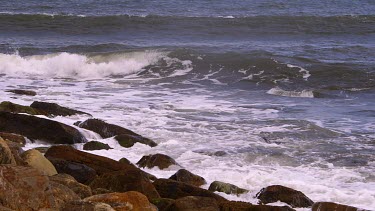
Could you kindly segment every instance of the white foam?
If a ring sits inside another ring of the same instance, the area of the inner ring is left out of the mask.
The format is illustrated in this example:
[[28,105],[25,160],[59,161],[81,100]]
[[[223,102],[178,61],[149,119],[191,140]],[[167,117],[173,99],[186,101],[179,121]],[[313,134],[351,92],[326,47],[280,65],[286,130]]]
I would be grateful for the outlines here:
[[296,91],[287,91],[277,87],[275,88],[273,88],[267,91],[267,94],[282,96],[287,97],[295,97],[310,98],[314,98],[314,94],[313,91],[308,90]]
[[297,68],[301,70],[299,72],[303,73],[303,79],[307,81],[308,79],[311,75],[309,71],[301,67],[295,65],[289,64],[287,64],[287,67],[292,68]]

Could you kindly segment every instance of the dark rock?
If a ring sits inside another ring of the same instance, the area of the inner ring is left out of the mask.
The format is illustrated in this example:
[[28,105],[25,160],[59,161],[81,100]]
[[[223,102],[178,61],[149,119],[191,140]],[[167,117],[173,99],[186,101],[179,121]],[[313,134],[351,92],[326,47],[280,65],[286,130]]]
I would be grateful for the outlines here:
[[160,169],[164,169],[167,168],[172,165],[178,165],[176,161],[172,158],[166,155],[160,154],[153,154],[155,155],[151,155],[143,156],[137,163],[138,166],[144,168],[144,167],[151,168],[155,167],[156,166],[160,168]]
[[284,186],[278,185],[272,185],[274,186],[269,186],[265,188],[264,188],[256,195],[259,200],[260,204],[264,204],[271,203],[279,201],[284,202],[292,206],[293,207],[310,207],[312,206],[314,202],[301,192]]
[[12,90],[8,90],[5,92],[10,92],[15,94],[22,95],[35,96],[37,93],[35,91],[29,90],[14,89]]
[[39,151],[39,152],[44,154],[45,153],[48,151],[49,147],[35,147],[37,148],[33,148],[38,151]]
[[175,200],[173,204],[170,206],[169,210],[188,211],[193,211],[191,210],[198,211],[219,211],[219,207],[216,200],[212,198],[207,197],[191,196],[187,196]]
[[155,205],[156,205],[159,211],[168,211],[170,206],[174,203],[175,200],[174,199],[164,198],[158,198],[154,199],[151,199],[150,202]]
[[93,194],[91,195],[96,195],[110,193],[114,192],[107,189],[101,188],[97,188],[93,190],[92,191]]
[[52,116],[67,116],[79,114],[89,115],[92,116],[90,114],[80,111],[64,107],[61,106],[55,103],[51,103],[34,101],[30,106],[32,108],[36,110],[45,115]]
[[181,198],[187,196],[194,196],[209,197],[213,198],[218,201],[226,201],[226,199],[222,197],[207,190],[181,182],[176,181],[167,179],[158,179],[153,183],[156,189],[162,198],[167,198],[176,199]]
[[106,144],[96,141],[91,141],[86,143],[85,143],[83,147],[83,150],[100,150],[104,149],[106,150],[113,149],[107,144]]
[[55,144],[73,144],[78,143],[87,142],[86,138],[76,129],[72,127],[59,122],[33,116],[19,114],[15,114],[7,112],[0,112],[0,131],[5,132],[12,133],[16,133],[27,137],[30,139],[34,139],[43,141]]
[[70,201],[64,204],[60,209],[60,211],[116,211],[109,205],[104,203],[96,202],[82,201],[78,200],[80,201]]
[[74,162],[56,158],[47,157],[51,163],[55,166],[56,169],[59,174],[64,173],[70,175],[75,178],[78,182],[83,184],[87,184],[94,180],[97,175],[96,171],[92,168],[84,164]]
[[134,135],[122,134],[120,135],[115,136],[115,138],[122,147],[128,148],[132,147],[135,143],[139,143],[151,146],[152,147],[154,147],[158,145],[153,141],[147,138],[143,137],[139,135]]
[[331,202],[316,202],[318,203],[314,203],[312,207],[312,211],[365,211],[365,210],[358,208],[350,206],[339,204],[338,204]]
[[200,186],[206,184],[206,182],[204,178],[200,176],[194,174],[184,169],[181,169],[178,171],[168,179],[175,180],[181,182],[182,182],[195,186],[199,187]]
[[219,192],[223,192],[227,194],[234,194],[238,195],[249,192],[248,190],[240,188],[232,184],[228,183],[226,183],[218,181],[215,181],[211,183],[208,190],[213,192],[217,191]]
[[24,147],[26,143],[26,141],[25,137],[22,136],[17,134],[11,133],[0,132],[0,137],[1,137],[5,140],[6,140],[20,144],[20,146]]
[[295,210],[287,206],[276,206],[258,205],[254,205],[250,203],[237,201],[225,201],[227,202],[222,202],[218,205],[220,206],[220,211],[295,211]]
[[71,176],[67,174],[56,174],[58,175],[51,176],[50,175],[49,180],[63,185],[67,187],[73,191],[82,199],[88,197],[92,195],[92,192],[90,187],[82,184],[78,182]]
[[42,113],[28,106],[24,106],[12,103],[8,101],[3,101],[5,102],[0,103],[0,111],[6,112],[17,113],[26,113],[32,115],[41,115]]
[[156,198],[160,198],[160,197],[154,186],[150,181],[140,170],[136,169],[111,172],[102,175],[94,180],[90,185],[91,189],[103,188],[109,190],[113,192],[118,192],[137,191],[146,195],[150,199]]
[[129,165],[134,165],[126,158],[122,158],[118,161],[121,163],[123,163]]
[[107,138],[112,137],[118,135],[125,134],[139,136],[139,135],[130,130],[124,128],[113,124],[110,124],[98,119],[89,119],[83,122],[82,122],[77,125],[78,126],[85,129],[93,131],[102,136],[100,137]]
[[0,136],[0,164],[7,164],[16,165],[16,162],[12,153],[8,145],[5,140],[3,140]]
[[54,196],[54,200],[56,208],[60,208],[61,207],[67,202],[72,201],[79,200],[80,198],[76,193],[67,187],[59,183],[58,183],[51,181],[50,180],[50,185],[53,196]]

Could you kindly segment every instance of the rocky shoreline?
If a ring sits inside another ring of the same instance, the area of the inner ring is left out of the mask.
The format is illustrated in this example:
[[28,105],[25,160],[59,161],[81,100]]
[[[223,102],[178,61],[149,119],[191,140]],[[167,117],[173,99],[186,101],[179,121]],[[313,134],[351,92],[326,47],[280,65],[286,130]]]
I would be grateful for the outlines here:
[[[94,150],[111,149],[109,145],[96,141],[88,141],[78,128],[92,131],[104,138],[114,137],[121,147],[129,148],[138,143],[153,147],[158,146],[155,142],[137,133],[117,125],[110,124],[103,120],[96,119],[87,113],[67,108],[53,103],[35,102],[29,106],[25,106],[3,101],[0,105],[0,210],[60,210],[64,211],[93,210],[159,210],[164,211],[181,210],[196,210],[209,211],[213,210],[234,211],[241,210],[258,211],[281,211],[293,210],[297,208],[306,208],[316,211],[350,211],[361,210],[354,207],[327,202],[314,202],[300,191],[279,185],[274,185],[263,188],[255,197],[259,200],[259,204],[252,204],[247,202],[231,201],[214,192],[238,195],[248,193],[246,189],[227,183],[215,181],[210,184],[208,190],[200,187],[207,183],[204,178],[186,170],[168,155],[160,154],[145,155],[135,164],[131,163],[126,156],[119,161],[75,149],[72,144],[84,143],[83,149],[87,151]],[[42,115],[47,117],[77,115],[88,115],[87,120],[69,125],[35,115]],[[158,178],[142,169],[158,167],[162,170],[174,165],[180,169],[169,178]],[[25,151],[21,149],[26,145],[26,140],[47,142],[53,146],[46,148],[38,148]],[[290,206],[271,206],[266,204],[282,201]],[[26,91],[18,90],[12,93],[20,94],[24,93],[35,94]]]

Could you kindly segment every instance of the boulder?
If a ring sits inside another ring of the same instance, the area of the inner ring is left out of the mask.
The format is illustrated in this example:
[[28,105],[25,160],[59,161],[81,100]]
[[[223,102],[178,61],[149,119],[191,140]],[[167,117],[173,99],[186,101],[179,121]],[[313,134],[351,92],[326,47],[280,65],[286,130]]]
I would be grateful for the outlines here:
[[34,149],[40,152],[40,153],[45,154],[49,148],[50,147],[35,147],[37,148],[32,148]]
[[223,202],[219,203],[220,211],[295,211],[295,210],[287,206],[276,206],[258,205],[254,205],[250,203],[246,202],[236,201],[225,201],[227,202]]
[[5,140],[5,141],[9,148],[11,153],[12,154],[14,159],[15,159],[16,165],[26,165],[25,161],[21,158],[21,154],[25,151],[22,149],[22,145],[18,143]]
[[44,208],[54,208],[55,206],[54,197],[51,190],[48,178],[47,176],[41,174],[38,170],[31,167],[21,166],[0,166],[0,200],[2,205],[11,209],[16,210],[29,211],[34,210],[38,210]]
[[156,198],[160,198],[160,197],[154,186],[150,181],[147,176],[137,169],[127,169],[129,170],[118,171],[106,173],[100,176],[93,181],[90,185],[91,189],[103,188],[109,190],[113,192],[118,192],[137,191],[144,194],[150,199]]
[[228,183],[226,183],[218,181],[215,181],[211,183],[208,190],[213,192],[217,191],[219,192],[223,192],[227,194],[234,194],[238,195],[249,192],[248,190],[240,188],[232,184]]
[[339,204],[331,202],[316,202],[318,203],[314,203],[312,207],[312,211],[365,211],[362,209],[350,206]]
[[90,114],[80,111],[64,107],[61,106],[55,103],[51,103],[34,101],[30,106],[32,108],[36,110],[45,115],[50,116],[69,116],[79,114],[89,115],[92,116]]
[[130,192],[118,193],[112,193],[96,195],[84,199],[84,201],[95,202],[100,202],[108,204],[112,207],[117,211],[126,211],[130,210],[139,211],[157,211],[157,208],[149,202],[146,196],[138,192],[134,191],[128,191]]
[[79,122],[75,123],[76,126],[89,130],[93,131],[102,136],[100,137],[107,138],[112,137],[117,135],[126,134],[132,135],[139,136],[139,135],[130,130],[124,128],[113,124],[110,124],[98,119],[89,119],[83,122]]
[[55,168],[51,162],[41,154],[38,150],[32,149],[30,149],[22,154],[22,157],[24,161],[25,161],[27,165],[37,169],[43,173],[44,174],[50,176],[57,174],[57,172]]
[[11,89],[13,90],[8,90],[5,92],[9,92],[20,95],[35,96],[37,93],[35,91],[29,90],[15,89]]
[[169,210],[188,211],[193,211],[191,210],[198,211],[219,211],[219,207],[216,200],[212,198],[208,197],[191,196],[187,196],[175,200],[173,204],[169,207]]
[[3,101],[5,102],[0,103],[0,111],[6,112],[17,113],[26,113],[32,115],[41,115],[42,113],[28,106],[24,106],[12,103],[8,101]]
[[123,163],[129,165],[135,165],[133,164],[126,158],[122,158],[118,161],[121,163]]
[[110,193],[114,192],[107,189],[101,188],[95,188],[97,189],[93,189],[92,192],[93,194],[91,195],[96,195]]
[[301,192],[284,186],[278,185],[273,185],[262,189],[261,191],[256,194],[256,196],[259,200],[259,204],[264,204],[271,203],[279,201],[284,202],[292,206],[293,207],[310,207],[312,206],[314,202]]
[[187,196],[194,196],[209,197],[213,198],[218,201],[226,201],[226,199],[216,194],[204,189],[194,186],[185,183],[167,179],[158,179],[153,182],[156,189],[162,198],[167,198],[176,199],[181,198]]
[[87,142],[86,138],[76,129],[72,127],[59,122],[53,121],[51,120],[28,115],[16,114],[5,112],[0,112],[0,131],[5,132],[12,133],[16,133],[27,137],[30,139],[34,139],[43,141],[48,142],[54,144],[73,144],[78,143]]
[[206,184],[206,182],[204,178],[200,176],[194,174],[184,169],[180,169],[173,175],[168,179],[175,180],[181,182],[182,182],[195,186],[199,187],[200,186]]
[[16,165],[16,162],[14,157],[6,141],[4,140],[0,137],[0,164],[7,164]]
[[88,184],[92,181],[94,180],[97,175],[96,171],[92,168],[84,164],[74,162],[65,160],[64,159],[52,158],[48,157],[49,161],[53,164],[59,174],[64,173],[70,175],[75,178],[78,182],[84,184]]
[[151,155],[143,156],[137,163],[138,166],[144,168],[144,167],[151,168],[155,167],[156,166],[160,168],[160,169],[164,169],[167,168],[172,165],[179,165],[174,159],[166,155],[162,154],[153,154],[155,155]]
[[79,183],[71,176],[67,174],[57,174],[49,177],[49,180],[63,185],[67,187],[73,191],[82,199],[88,197],[92,195],[92,192],[90,187],[83,184]]
[[54,197],[55,207],[58,208],[62,207],[64,204],[70,201],[72,201],[79,200],[80,198],[76,193],[67,187],[59,183],[58,183],[51,181],[50,182],[50,186],[52,193]]
[[104,149],[106,150],[113,149],[107,144],[106,144],[96,141],[92,141],[85,143],[83,147],[83,150],[87,150],[89,151],[96,150],[100,150]]
[[161,211],[165,211],[169,210],[169,209],[174,202],[175,201],[174,199],[164,198],[154,198],[156,199],[151,199],[150,202],[156,206],[157,206],[158,210]]
[[70,201],[64,204],[60,209],[60,211],[116,211],[109,205],[104,203],[96,202],[83,201],[79,200],[80,201]]
[[22,136],[17,134],[11,133],[0,132],[0,137],[1,137],[5,140],[6,140],[20,144],[23,148],[24,147],[26,143],[26,141],[25,137]]
[[128,148],[132,147],[135,143],[139,143],[147,145],[151,147],[154,147],[158,145],[153,141],[147,138],[143,137],[139,135],[132,135],[126,134],[123,134],[115,136],[115,138],[122,147]]

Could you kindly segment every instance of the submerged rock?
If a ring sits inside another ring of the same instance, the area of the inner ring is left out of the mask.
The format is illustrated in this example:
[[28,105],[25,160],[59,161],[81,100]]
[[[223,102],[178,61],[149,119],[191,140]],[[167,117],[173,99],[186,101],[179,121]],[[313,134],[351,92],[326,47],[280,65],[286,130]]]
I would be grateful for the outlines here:
[[206,182],[204,178],[195,174],[192,173],[184,169],[180,169],[173,175],[168,179],[175,180],[181,182],[182,182],[195,186],[199,187],[200,186],[206,184]]
[[35,101],[29,106],[32,108],[36,110],[40,113],[49,116],[69,116],[78,114],[91,115],[85,112],[80,111],[64,107],[61,106],[55,103],[51,103]]
[[271,203],[279,201],[284,202],[292,206],[293,207],[310,207],[312,206],[314,202],[301,192],[284,186],[278,185],[273,185],[262,189],[261,191],[256,194],[257,198],[261,201],[258,201],[262,204],[264,204]]
[[174,159],[166,155],[162,154],[153,154],[155,155],[151,155],[143,156],[137,163],[138,166],[143,168],[147,167],[148,168],[152,168],[156,166],[160,168],[160,169],[164,169],[167,168],[172,165],[179,165]]
[[135,143],[139,143],[154,147],[158,145],[153,141],[147,138],[143,137],[139,135],[132,135],[126,134],[123,134],[115,136],[115,138],[122,147],[128,148],[132,147]]
[[9,92],[20,95],[35,96],[37,93],[35,91],[29,90],[15,89],[11,89],[13,90],[8,90],[5,92]]
[[339,204],[331,202],[316,202],[318,203],[314,203],[312,207],[312,211],[365,211],[365,210],[358,208],[346,205]]
[[43,173],[44,174],[50,176],[57,174],[57,172],[55,168],[51,162],[41,154],[38,150],[32,149],[23,153],[22,156],[23,160],[27,163],[27,165],[37,169]]
[[97,175],[96,171],[92,168],[88,166],[83,164],[65,160],[64,159],[60,159],[48,157],[49,161],[53,164],[59,174],[65,173],[75,178],[79,183],[86,184],[90,183]]
[[226,183],[218,181],[215,181],[211,183],[208,190],[213,192],[217,191],[219,192],[223,192],[227,194],[234,194],[238,195],[249,192],[248,190],[241,188],[238,187],[232,184],[228,183]]
[[96,141],[92,141],[85,143],[83,147],[83,150],[87,150],[89,151],[96,150],[100,150],[104,149],[106,150],[113,149],[107,144],[106,144]]

